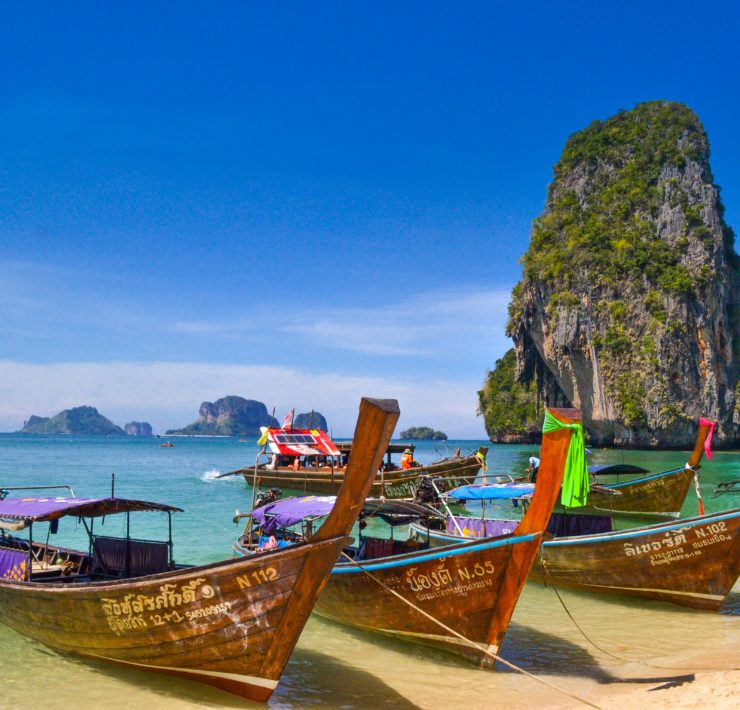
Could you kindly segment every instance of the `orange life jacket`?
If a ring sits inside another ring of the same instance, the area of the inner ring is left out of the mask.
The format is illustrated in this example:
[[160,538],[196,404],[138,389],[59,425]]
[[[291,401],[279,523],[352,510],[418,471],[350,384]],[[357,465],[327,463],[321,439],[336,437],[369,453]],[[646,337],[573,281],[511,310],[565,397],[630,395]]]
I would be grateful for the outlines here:
[[409,469],[413,467],[413,454],[403,454],[401,458],[401,469]]

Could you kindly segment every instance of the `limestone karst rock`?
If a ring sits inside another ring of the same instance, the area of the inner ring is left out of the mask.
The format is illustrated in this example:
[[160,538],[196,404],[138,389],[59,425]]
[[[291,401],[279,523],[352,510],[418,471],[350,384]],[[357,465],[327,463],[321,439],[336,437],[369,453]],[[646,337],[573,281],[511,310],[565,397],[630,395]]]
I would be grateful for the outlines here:
[[[524,275],[512,294],[508,331],[516,347],[516,379],[525,385],[534,381],[539,401],[551,405],[570,405],[580,408],[594,445],[691,447],[700,414],[719,422],[715,440],[720,446],[736,445],[740,439],[740,423],[736,406],[740,344],[740,280],[732,230],[724,221],[719,188],[712,182],[707,135],[696,114],[681,104],[655,100],[595,123],[570,137],[555,169],[544,213],[534,222],[529,249],[523,258]],[[496,420],[486,417],[490,435],[496,430]]]
[[166,434],[213,435],[240,436],[260,436],[260,426],[278,426],[277,421],[269,415],[264,403],[237,396],[227,396],[212,402],[204,402],[200,405],[198,421],[179,430],[168,430]]

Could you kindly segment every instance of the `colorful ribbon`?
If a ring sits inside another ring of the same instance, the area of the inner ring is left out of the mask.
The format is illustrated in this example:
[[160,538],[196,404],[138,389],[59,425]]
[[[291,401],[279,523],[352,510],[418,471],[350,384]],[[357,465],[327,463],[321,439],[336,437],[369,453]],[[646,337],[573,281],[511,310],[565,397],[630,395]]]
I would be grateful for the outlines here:
[[699,422],[700,426],[709,426],[709,432],[704,442],[704,448],[707,458],[711,460],[712,456],[711,449],[711,443],[716,423],[702,417],[700,417]]
[[546,410],[543,426],[543,434],[562,429],[571,429],[572,433],[564,470],[561,498],[561,504],[566,508],[586,506],[590,487],[585,451],[585,444],[582,425],[580,423],[564,424]]

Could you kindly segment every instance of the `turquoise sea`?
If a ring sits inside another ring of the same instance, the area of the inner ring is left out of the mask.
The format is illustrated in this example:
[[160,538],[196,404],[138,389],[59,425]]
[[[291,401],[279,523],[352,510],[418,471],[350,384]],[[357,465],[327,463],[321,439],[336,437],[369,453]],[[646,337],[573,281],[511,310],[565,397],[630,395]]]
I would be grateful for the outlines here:
[[[609,683],[639,683],[641,678],[669,677],[697,670],[729,670],[740,665],[740,595],[737,587],[720,614],[699,613],[661,603],[560,592],[562,599],[587,636],[604,650],[596,649],[573,625],[553,590],[527,584],[502,650],[503,657],[573,693],[588,696]],[[168,502],[186,511],[173,517],[175,557],[179,563],[203,563],[229,556],[238,529],[231,521],[235,510],[249,510],[250,495],[241,477],[217,480],[217,474],[253,464],[257,450],[256,439],[174,437],[174,448],[160,448],[163,439],[0,435],[0,486],[69,485],[79,497],[109,495],[114,473],[116,496]],[[276,708],[325,707],[361,708],[379,705],[386,707],[575,707],[577,702],[509,671],[480,671],[439,653],[355,631],[312,617],[269,705]],[[150,709],[192,707],[242,707],[250,705],[194,683],[90,663],[59,654],[0,625],[4,681],[0,687],[0,708],[125,708],[144,703]],[[712,461],[704,460],[700,481],[706,512],[740,507],[740,493],[713,498],[712,491],[719,481],[740,477],[740,452],[716,452]],[[654,472],[685,464],[689,452],[592,451],[591,463],[636,463]],[[489,473],[522,473],[538,447],[489,445]],[[467,453],[487,441],[417,442],[416,459],[425,463],[451,454],[457,446]],[[142,513],[132,516],[132,536],[166,539],[167,515]],[[54,542],[86,546],[84,533],[70,520],[63,522]],[[683,515],[697,514],[697,501],[692,489],[684,506]],[[106,519],[104,531],[122,532],[122,520]]]

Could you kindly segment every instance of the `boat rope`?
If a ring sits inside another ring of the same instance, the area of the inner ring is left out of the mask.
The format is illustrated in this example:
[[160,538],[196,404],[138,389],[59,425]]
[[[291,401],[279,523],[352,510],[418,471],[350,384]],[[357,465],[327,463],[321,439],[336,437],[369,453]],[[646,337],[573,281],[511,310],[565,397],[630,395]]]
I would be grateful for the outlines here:
[[[622,663],[640,663],[648,667],[660,670],[672,670],[695,671],[695,668],[688,668],[677,666],[660,666],[649,662],[643,659],[630,659],[618,656],[606,650],[599,645],[591,638],[586,633],[583,629],[577,622],[563,600],[555,584],[550,577],[545,561],[541,560],[545,574],[546,582],[546,586],[551,588],[555,593],[567,615],[584,638],[587,641],[598,650],[608,656]],[[721,672],[729,669],[701,669],[707,672]],[[730,668],[729,670],[738,670],[738,668]]]
[[546,586],[550,587],[555,593],[567,615],[584,638],[597,649],[606,655],[621,662],[625,662],[625,659],[619,657],[611,653],[600,646],[588,636],[581,626],[577,622],[563,600],[556,586],[550,577],[549,571],[544,559],[541,560],[545,574],[546,582]]
[[385,590],[406,604],[420,614],[450,634],[484,654],[515,671],[524,675],[536,682],[546,686],[572,699],[597,710],[601,710],[598,706],[535,675],[496,654],[488,649],[484,649],[478,644],[446,625],[441,621],[428,613],[386,584],[379,578],[343,551],[341,555],[357,567]]

